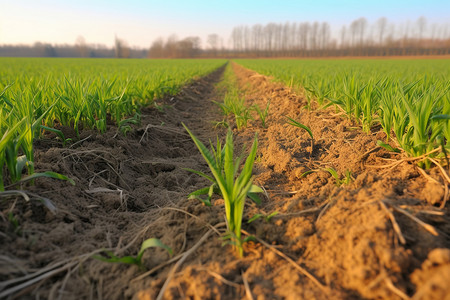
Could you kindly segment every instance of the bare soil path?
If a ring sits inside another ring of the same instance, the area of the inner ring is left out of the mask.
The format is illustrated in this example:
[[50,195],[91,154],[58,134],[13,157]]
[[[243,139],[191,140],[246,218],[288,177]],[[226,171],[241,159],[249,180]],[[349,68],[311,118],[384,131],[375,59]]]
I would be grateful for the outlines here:
[[[256,131],[259,139],[258,157],[255,167],[255,182],[267,191],[261,206],[249,203],[246,207],[244,230],[261,241],[247,244],[245,258],[238,259],[230,247],[223,246],[219,235],[225,227],[210,228],[224,221],[224,201],[216,197],[211,208],[204,206],[197,200],[187,200],[187,194],[206,185],[205,179],[182,169],[208,170],[180,122],[184,122],[203,142],[224,135],[225,130],[214,127],[213,122],[222,120],[218,108],[211,100],[220,101],[223,94],[214,87],[220,80],[223,68],[189,85],[177,96],[160,101],[163,111],[152,108],[144,110],[141,125],[124,136],[113,128],[103,135],[85,130],[79,141],[65,149],[50,139],[37,141],[37,169],[57,171],[75,179],[77,184],[74,188],[63,182],[41,179],[28,191],[51,199],[58,209],[54,215],[38,201],[26,202],[19,198],[0,201],[0,295],[11,292],[12,298],[29,299],[201,299],[410,299],[448,299],[450,274],[450,215],[448,207],[438,208],[447,196],[435,169],[425,178],[413,164],[403,163],[389,170],[370,167],[386,164],[386,159],[401,158],[376,146],[377,139],[383,139],[383,133],[366,134],[331,109],[311,112],[304,109],[305,102],[302,97],[260,75],[233,64],[233,69],[249,105],[256,104],[263,108],[270,99],[270,111],[265,129],[256,117],[246,129],[234,132],[238,145],[250,144]],[[129,265],[107,263],[91,258],[102,249],[110,249],[118,255],[135,255],[144,239],[157,237],[174,250],[172,258],[163,249],[148,249],[143,256],[145,271]],[[334,168],[342,177],[348,169],[353,177],[350,183],[337,186],[336,181],[324,168]],[[286,123],[286,116],[292,117],[311,128],[315,138],[313,146],[307,132]],[[247,220],[257,213],[267,214],[280,212],[268,222],[261,218],[247,225]],[[7,219],[10,210],[19,221],[16,227]],[[316,172],[302,176],[308,169]]]

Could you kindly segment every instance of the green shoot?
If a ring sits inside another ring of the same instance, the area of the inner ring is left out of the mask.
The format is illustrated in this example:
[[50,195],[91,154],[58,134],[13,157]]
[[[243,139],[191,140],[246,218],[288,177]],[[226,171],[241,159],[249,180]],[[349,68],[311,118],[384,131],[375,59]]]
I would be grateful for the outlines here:
[[127,132],[131,131],[132,128],[131,128],[130,124],[134,124],[135,125],[140,123],[140,116],[137,112],[133,117],[122,120],[118,123],[118,128],[121,133],[125,136],[126,136]]
[[12,212],[9,212],[8,215],[8,220],[11,225],[13,228],[14,233],[20,236],[22,235],[22,229],[17,218],[16,218]]
[[43,197],[39,195],[35,194],[22,190],[10,190],[6,191],[0,192],[0,197],[4,197],[7,198],[13,196],[20,196],[26,201],[30,201],[31,199],[35,199],[41,202],[50,212],[55,213],[57,209],[50,199]]
[[343,178],[340,177],[335,169],[331,168],[325,168],[321,170],[328,172],[336,181],[336,185],[339,186],[340,186],[344,184],[349,184],[353,179],[351,172],[348,170],[345,171],[345,174]]
[[249,224],[253,222],[258,219],[263,218],[266,222],[270,222],[273,217],[279,214],[278,210],[267,215],[261,214],[256,214],[246,222]]
[[62,131],[57,129],[42,125],[40,125],[40,127],[42,130],[46,130],[54,133],[62,140],[64,148],[66,146],[67,142],[70,142],[71,140],[70,138],[66,139],[65,136]]
[[287,117],[288,121],[287,123],[290,125],[301,128],[307,131],[311,138],[311,149],[310,153],[312,154],[312,153],[314,149],[314,139],[313,134],[311,130],[308,126],[304,125],[293,119],[289,117]]
[[293,119],[289,117],[287,117],[288,121],[287,123],[290,125],[301,128],[307,131],[310,136],[313,141],[314,139],[313,134],[311,130],[308,126],[304,125]]
[[[240,159],[234,159],[234,148],[232,135],[231,131],[228,131],[225,144],[222,149],[219,148],[212,152],[208,150],[206,146],[183,124],[184,127],[189,134],[207,163],[214,178],[213,182],[215,182],[219,188],[221,194],[224,199],[228,233],[225,238],[230,240],[230,242],[235,248],[239,256],[243,257],[243,249],[242,245],[246,241],[241,238],[241,229],[245,200],[248,194],[254,194],[264,192],[261,188],[252,184],[252,171],[257,149],[257,137],[256,135],[249,154],[239,175]],[[223,165],[218,165],[217,157],[218,153],[224,153],[223,160]]]
[[400,149],[396,148],[394,148],[388,144],[381,141],[382,140],[377,140],[377,145],[381,147],[382,147],[388,151],[398,153],[400,153]]
[[258,115],[264,129],[265,127],[266,129],[266,119],[268,115],[270,103],[270,99],[267,103],[266,108],[262,112],[258,105],[254,104],[256,105],[253,106]]
[[146,249],[153,247],[159,247],[164,249],[171,255],[173,254],[172,249],[164,244],[158,239],[154,238],[151,238],[144,241],[141,246],[140,250],[136,256],[126,256],[120,257],[116,256],[113,252],[109,251],[104,251],[108,257],[98,256],[93,257],[97,259],[106,262],[114,263],[118,263],[133,264],[138,266],[142,271],[144,268],[142,262],[142,257]]

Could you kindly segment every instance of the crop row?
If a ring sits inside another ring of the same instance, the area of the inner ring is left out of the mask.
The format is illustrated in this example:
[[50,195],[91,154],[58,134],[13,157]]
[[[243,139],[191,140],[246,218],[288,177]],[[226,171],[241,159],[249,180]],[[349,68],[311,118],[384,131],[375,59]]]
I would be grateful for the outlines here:
[[[446,60],[288,60],[237,60],[239,64],[280,81],[305,95],[310,109],[312,99],[316,100],[321,107],[334,106],[349,118],[360,124],[366,132],[381,125],[382,130],[386,133],[387,139],[396,143],[410,156],[417,157],[427,154],[431,157],[443,156],[450,148],[450,61]],[[427,167],[431,164],[430,160],[426,159],[420,162],[421,166]]]
[[27,169],[28,176],[34,173],[33,141],[41,136],[45,130],[55,132],[65,143],[65,136],[54,127],[67,126],[73,127],[78,135],[80,128],[96,129],[105,133],[108,121],[115,122],[124,133],[129,129],[129,123],[136,123],[139,119],[141,107],[154,104],[154,100],[163,96],[176,94],[180,88],[194,78],[205,75],[224,64],[224,60],[161,60],[155,61],[141,60],[45,59],[21,59],[1,58],[0,64],[0,191],[4,190],[4,183],[13,184],[21,179],[23,169]]

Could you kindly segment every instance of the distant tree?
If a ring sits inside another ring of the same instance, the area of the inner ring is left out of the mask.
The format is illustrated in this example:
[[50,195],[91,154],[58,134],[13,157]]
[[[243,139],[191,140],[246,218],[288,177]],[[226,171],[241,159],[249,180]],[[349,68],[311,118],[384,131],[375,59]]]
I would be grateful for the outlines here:
[[426,27],[426,18],[422,16],[417,20],[417,22],[418,36],[418,40],[421,40]]
[[165,56],[169,58],[176,58],[177,56],[177,49],[178,37],[174,34],[173,34],[168,38],[164,48]]
[[252,26],[252,49],[257,52],[261,51],[263,47],[263,26],[259,24],[256,24]]
[[52,46],[54,45],[49,44],[45,44],[44,50],[45,52],[44,56],[47,57],[57,57],[56,51],[54,47]]
[[274,23],[270,23],[266,25],[264,29],[265,37],[265,43],[266,41],[265,50],[267,51],[266,55],[270,55],[269,53],[273,50],[274,46],[274,37],[276,33],[276,24]]
[[358,18],[359,24],[359,34],[360,36],[359,41],[361,48],[364,44],[364,38],[366,31],[368,23],[366,18],[360,18],[359,20]]
[[384,34],[385,34],[387,27],[387,19],[384,17],[378,19],[376,25],[377,23],[378,33],[378,43],[380,47],[383,43]]
[[350,43],[351,47],[355,47],[356,45],[356,40],[358,33],[359,24],[358,20],[354,20],[350,25],[349,30],[350,28],[350,33],[351,41]]
[[347,29],[345,25],[344,24],[340,32],[341,38],[340,36],[341,41],[340,44],[340,48],[343,49],[346,47]]
[[307,50],[308,48],[308,44],[310,32],[310,25],[308,22],[304,22],[299,25],[299,33],[300,39],[299,37],[300,43],[300,49]]
[[320,26],[318,22],[314,22],[310,28],[310,36],[309,34],[310,40],[310,49],[311,49],[313,54],[315,54],[315,51],[318,47],[318,40],[320,40],[320,36],[319,38],[320,33],[319,28]]
[[209,34],[207,37],[207,43],[211,52],[213,56],[217,56],[217,53],[219,46],[220,39],[218,34]]
[[198,55],[200,51],[201,39],[198,37],[187,37],[177,43],[177,57],[188,58],[194,57]]
[[330,37],[331,35],[330,30],[330,26],[327,22],[323,22],[321,25],[320,30],[320,35],[321,39],[320,44],[320,49],[322,49],[323,50],[327,48],[330,41]]
[[82,36],[78,36],[75,42],[75,47],[77,50],[81,58],[82,57],[87,57],[89,53],[87,45],[84,37]]
[[124,40],[120,39],[116,36],[115,39],[115,54],[116,58],[129,58],[130,56],[130,49],[127,44]]
[[162,37],[160,37],[154,41],[153,42],[149,50],[148,55],[149,58],[161,58],[165,56],[164,49],[164,41]]

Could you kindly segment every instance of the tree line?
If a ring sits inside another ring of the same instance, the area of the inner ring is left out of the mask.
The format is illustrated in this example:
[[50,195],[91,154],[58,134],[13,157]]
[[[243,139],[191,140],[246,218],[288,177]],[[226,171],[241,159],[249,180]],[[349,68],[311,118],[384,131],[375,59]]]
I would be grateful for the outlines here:
[[265,25],[239,26],[233,28],[230,39],[231,47],[234,56],[279,57],[279,56],[294,57],[350,56],[380,56],[403,55],[435,55],[450,54],[450,32],[448,24],[434,24],[428,25],[425,18],[421,17],[415,22],[408,22],[398,25],[391,23],[385,18],[378,19],[373,25],[364,18],[355,19],[351,24],[342,26],[339,31],[333,31],[328,22],[310,22],[293,23],[287,22],[283,24],[270,23]]
[[32,46],[14,45],[6,45],[0,46],[0,56],[62,57],[105,57],[128,58],[201,58],[222,57],[226,58],[239,57],[320,57],[365,56],[430,55],[450,55],[450,24],[429,24],[425,18],[421,17],[413,22],[408,21],[400,24],[391,23],[384,17],[371,24],[364,18],[359,18],[347,25],[343,25],[340,29],[332,28],[328,22],[295,22],[243,25],[234,27],[227,42],[217,34],[208,35],[204,46],[200,37],[194,36],[178,39],[176,35],[172,35],[166,39],[158,38],[146,49],[130,48],[125,40],[116,37],[113,49],[100,45],[87,44],[83,37],[78,37],[74,45],[53,45],[45,43],[36,43]]
[[[407,22],[400,24],[391,23],[383,17],[371,24],[364,18],[358,18],[348,25],[344,25],[338,30],[332,28],[328,22],[296,22],[257,24],[251,26],[245,25],[237,26],[233,28],[226,48],[222,38],[215,34],[208,35],[205,48],[199,49],[200,39],[196,37],[191,37],[178,41],[174,35],[170,37],[165,41],[159,37],[151,46],[149,50],[149,57],[154,58],[201,57],[324,57],[357,56],[436,55],[450,55],[450,31],[449,24],[428,24],[425,18],[421,17],[414,22]],[[197,41],[195,43],[189,42],[193,40]]]
[[85,58],[144,58],[148,57],[148,49],[141,49],[129,47],[126,41],[117,37],[114,39],[114,47],[108,47],[104,45],[91,44],[87,44],[84,38],[80,36],[77,39],[74,45],[62,44],[64,45],[54,45],[47,43],[37,42],[30,46],[28,45],[4,45],[0,46],[0,57],[55,57],[78,58],[76,57]]

